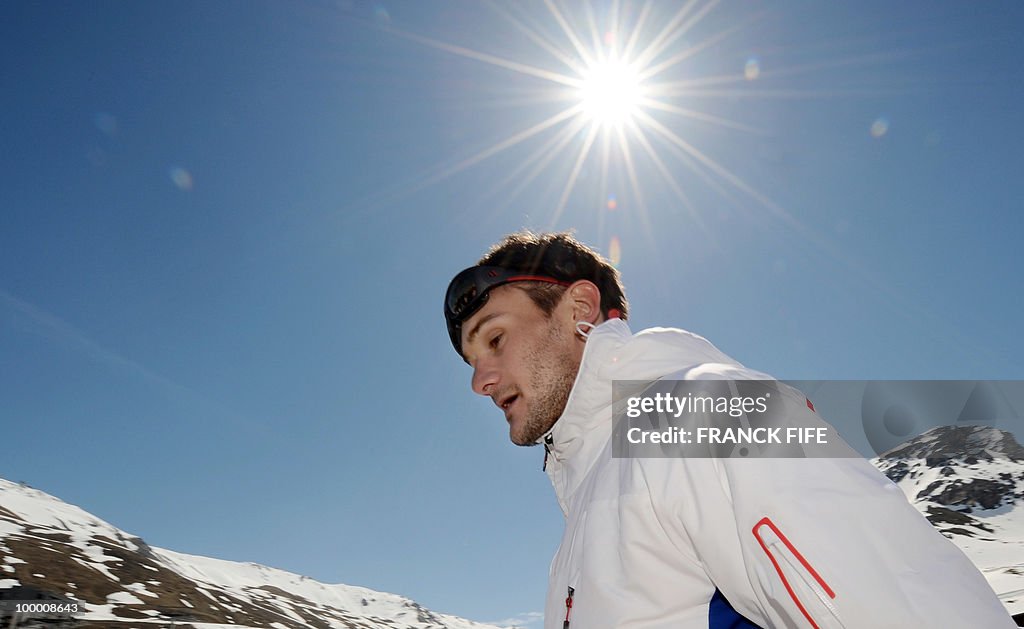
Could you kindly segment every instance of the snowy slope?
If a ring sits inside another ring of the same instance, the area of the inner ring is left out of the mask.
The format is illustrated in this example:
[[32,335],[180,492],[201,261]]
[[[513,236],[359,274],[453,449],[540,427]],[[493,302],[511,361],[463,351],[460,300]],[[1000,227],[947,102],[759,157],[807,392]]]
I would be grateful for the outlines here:
[[85,603],[87,611],[77,617],[87,627],[152,627],[169,626],[211,629],[218,627],[318,628],[465,629],[494,629],[498,628],[427,610],[405,597],[347,585],[326,585],[299,575],[251,563],[230,562],[155,548],[78,508],[40,491],[0,479],[0,595],[6,590],[6,598],[33,598],[37,595],[63,597]]
[[1012,615],[1024,613],[1024,450],[1008,432],[985,426],[940,426],[881,455],[872,462],[901,488],[908,498],[937,529],[953,541],[977,565]]

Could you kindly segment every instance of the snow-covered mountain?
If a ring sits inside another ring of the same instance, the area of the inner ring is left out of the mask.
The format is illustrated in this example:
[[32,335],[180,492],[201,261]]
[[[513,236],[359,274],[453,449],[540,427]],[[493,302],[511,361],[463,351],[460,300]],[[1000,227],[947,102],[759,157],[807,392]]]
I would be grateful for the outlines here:
[[184,554],[153,547],[82,510],[38,490],[0,479],[0,599],[64,598],[84,603],[86,612],[77,616],[74,626],[90,628],[167,627],[206,629],[237,627],[288,629],[326,628],[395,629],[498,629],[490,626],[427,610],[405,597],[347,585],[327,585],[299,575],[251,563],[240,563]]
[[913,505],[919,509],[936,528],[960,547],[982,572],[1012,615],[1024,615],[1024,449],[1010,433],[987,426],[939,426],[881,455],[872,462],[901,488]]

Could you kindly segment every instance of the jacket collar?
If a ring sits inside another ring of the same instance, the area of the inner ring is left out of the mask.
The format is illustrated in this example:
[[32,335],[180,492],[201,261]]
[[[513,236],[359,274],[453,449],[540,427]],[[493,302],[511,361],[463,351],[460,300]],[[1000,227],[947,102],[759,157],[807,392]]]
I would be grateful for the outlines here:
[[546,447],[545,467],[564,513],[568,513],[568,500],[609,444],[612,432],[613,380],[653,380],[669,376],[680,379],[700,379],[710,375],[727,376],[741,365],[700,336],[684,330],[672,328],[651,328],[634,335],[626,323],[619,319],[610,319],[592,329],[588,337],[578,372],[563,413],[553,426],[538,442]]
[[550,457],[558,461],[564,461],[573,455],[581,445],[583,435],[602,423],[608,423],[599,411],[611,404],[611,391],[612,381],[608,376],[609,367],[617,361],[617,351],[632,335],[628,325],[620,319],[614,317],[593,328],[589,333],[577,375],[562,414],[549,431],[537,443],[545,445]]
[[596,460],[611,434],[612,422],[604,410],[612,404],[612,379],[608,373],[609,369],[618,359],[618,351],[632,335],[628,325],[618,318],[606,320],[589,332],[578,372],[563,413],[553,426],[538,442],[545,446],[545,469],[551,480],[564,515],[568,513],[568,497],[575,489]]

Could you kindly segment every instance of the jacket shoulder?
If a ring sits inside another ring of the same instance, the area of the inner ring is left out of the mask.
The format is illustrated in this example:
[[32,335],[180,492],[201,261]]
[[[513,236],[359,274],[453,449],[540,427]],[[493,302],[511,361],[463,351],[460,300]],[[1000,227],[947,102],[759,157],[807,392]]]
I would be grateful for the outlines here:
[[700,335],[683,329],[668,327],[651,327],[626,337],[618,349],[609,375],[618,380],[643,379],[747,379],[772,380],[771,376],[747,368]]

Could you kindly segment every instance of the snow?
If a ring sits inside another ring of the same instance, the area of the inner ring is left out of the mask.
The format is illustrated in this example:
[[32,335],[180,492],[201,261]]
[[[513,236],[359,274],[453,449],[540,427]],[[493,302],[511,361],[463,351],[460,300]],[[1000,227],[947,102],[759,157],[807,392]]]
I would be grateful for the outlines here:
[[127,592],[116,592],[109,595],[107,599],[108,604],[113,604],[144,605],[143,601],[135,596]]
[[[232,585],[223,589],[233,596],[246,600],[267,594],[262,588],[270,586],[316,603],[316,606],[325,606],[343,610],[358,610],[357,614],[389,618],[411,611],[412,601],[400,596],[349,585],[326,585],[306,577],[253,563],[239,563],[186,554],[160,549],[153,549],[154,553],[166,564],[174,566],[175,570],[194,581]],[[292,616],[293,612],[287,608],[281,608],[282,613]],[[295,621],[303,622],[300,616],[294,616]],[[370,604],[363,606],[363,599]]]
[[146,589],[146,585],[142,583],[134,583],[125,585],[125,589],[142,595],[156,598],[158,595],[151,592]]
[[103,605],[91,604],[84,605],[85,610],[76,615],[76,619],[93,621],[98,620],[112,620],[118,618],[113,613],[113,605],[109,604]]
[[72,545],[76,547],[83,552],[90,561],[87,565],[99,571],[113,581],[120,581],[120,578],[110,571],[106,563],[107,560],[117,559],[113,557],[109,557],[103,552],[102,548],[89,543],[88,537],[86,540],[78,539]]
[[14,522],[4,519],[0,519],[0,539],[14,533],[21,532],[24,527]]
[[7,510],[19,516],[23,521],[30,522],[35,526],[64,530],[88,530],[93,534],[98,534],[117,539],[118,529],[75,506],[66,503],[38,490],[0,479],[0,501]]

